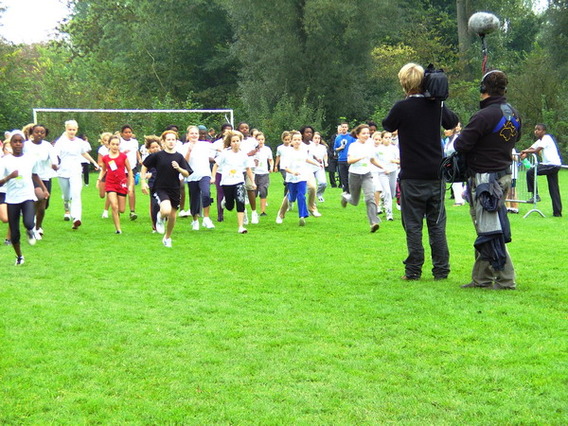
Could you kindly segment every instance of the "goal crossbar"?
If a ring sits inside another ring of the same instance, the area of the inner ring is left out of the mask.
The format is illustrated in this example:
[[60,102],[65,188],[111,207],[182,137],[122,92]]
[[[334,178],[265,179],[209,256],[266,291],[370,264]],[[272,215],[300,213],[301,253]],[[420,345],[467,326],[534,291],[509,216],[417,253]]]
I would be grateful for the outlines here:
[[62,108],[33,108],[33,122],[37,124],[37,114],[41,112],[64,112],[87,113],[214,113],[229,114],[229,122],[234,128],[234,120],[233,109],[84,109]]

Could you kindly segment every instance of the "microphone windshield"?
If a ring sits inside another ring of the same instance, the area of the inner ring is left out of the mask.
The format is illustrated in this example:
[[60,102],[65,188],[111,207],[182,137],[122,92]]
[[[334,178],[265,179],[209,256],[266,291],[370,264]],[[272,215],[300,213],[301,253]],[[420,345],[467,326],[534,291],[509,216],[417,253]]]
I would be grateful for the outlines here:
[[468,23],[468,27],[470,31],[479,35],[483,36],[499,29],[500,25],[499,19],[495,15],[491,13],[483,12],[477,12],[472,15],[469,19]]

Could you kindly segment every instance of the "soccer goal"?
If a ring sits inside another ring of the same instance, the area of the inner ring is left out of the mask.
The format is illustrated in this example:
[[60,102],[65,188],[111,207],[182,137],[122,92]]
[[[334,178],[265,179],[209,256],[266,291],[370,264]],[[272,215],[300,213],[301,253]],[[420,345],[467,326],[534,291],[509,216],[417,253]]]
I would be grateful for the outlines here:
[[64,122],[74,118],[79,124],[79,132],[89,134],[92,138],[104,131],[113,132],[119,130],[123,125],[127,124],[132,127],[134,131],[140,135],[145,134],[160,134],[169,124],[177,125],[181,133],[190,125],[203,125],[214,128],[218,131],[223,123],[228,123],[234,126],[234,114],[233,109],[89,109],[67,108],[33,108],[33,122],[45,124],[53,134],[63,130]]

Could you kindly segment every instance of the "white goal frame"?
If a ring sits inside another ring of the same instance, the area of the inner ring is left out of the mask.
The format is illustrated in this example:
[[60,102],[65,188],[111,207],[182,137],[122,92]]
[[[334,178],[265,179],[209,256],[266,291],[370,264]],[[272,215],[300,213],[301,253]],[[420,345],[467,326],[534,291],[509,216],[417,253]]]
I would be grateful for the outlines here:
[[[180,110],[174,109],[85,109],[63,108],[33,108],[33,123],[37,123],[37,114],[43,112],[56,112],[93,113],[170,113],[214,113],[225,114],[225,118],[230,125],[234,127],[234,114],[233,109],[184,109]],[[227,118],[227,114],[229,114],[229,118]]]

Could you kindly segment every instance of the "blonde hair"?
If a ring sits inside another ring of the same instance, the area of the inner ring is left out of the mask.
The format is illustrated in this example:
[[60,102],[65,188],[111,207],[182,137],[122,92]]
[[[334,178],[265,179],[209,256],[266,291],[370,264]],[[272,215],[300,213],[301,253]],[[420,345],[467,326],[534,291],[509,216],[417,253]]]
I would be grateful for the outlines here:
[[288,131],[284,131],[281,135],[281,139],[283,142],[285,138],[290,136],[290,132]]
[[35,123],[29,123],[22,128],[22,131],[24,135],[26,140],[28,140],[29,139],[32,132],[33,128],[35,125]]
[[107,143],[108,141],[112,135],[112,133],[110,132],[104,132],[100,134],[99,138],[99,142],[102,146],[103,144],[103,140],[106,138],[104,137],[108,138]]
[[232,130],[226,133],[223,139],[224,143],[224,148],[229,148],[231,144],[231,141],[234,136],[238,136],[240,140],[241,141],[242,141],[244,137],[242,133],[240,131]]
[[64,123],[66,130],[68,126],[74,126],[78,128],[79,127],[77,121],[72,119],[73,120],[68,120]]
[[424,71],[423,67],[415,63],[408,63],[402,67],[398,73],[398,77],[401,85],[406,94],[417,94],[422,92],[422,82],[424,75]]

